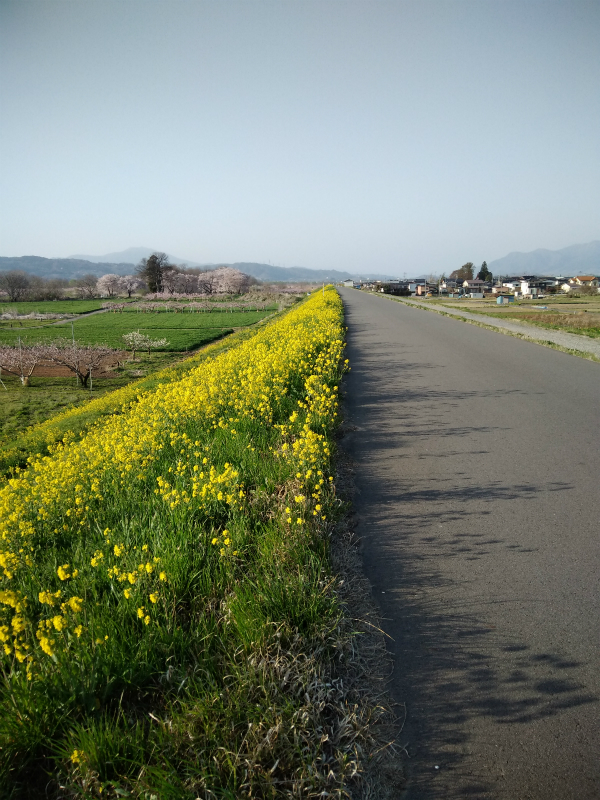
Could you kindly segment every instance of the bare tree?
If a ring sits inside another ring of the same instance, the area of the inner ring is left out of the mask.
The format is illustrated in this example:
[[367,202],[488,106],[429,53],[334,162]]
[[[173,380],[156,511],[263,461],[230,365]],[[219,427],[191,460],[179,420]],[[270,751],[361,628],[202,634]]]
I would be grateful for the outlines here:
[[103,296],[113,297],[117,295],[121,288],[121,277],[115,274],[106,274],[97,279],[96,289],[99,294]]
[[30,286],[30,280],[24,271],[13,270],[4,273],[0,273],[0,289],[8,294],[10,301],[17,302],[23,299],[26,295]]
[[74,284],[77,289],[81,299],[89,299],[94,297],[96,293],[97,277],[93,274],[88,274],[74,280]]
[[35,368],[40,362],[46,358],[45,345],[39,345],[25,346],[21,345],[16,347],[6,346],[0,346],[0,371],[3,370],[7,373],[12,374],[19,377],[23,386],[28,386],[30,378]]
[[87,386],[91,371],[98,369],[106,358],[115,352],[112,348],[102,345],[85,345],[73,344],[67,341],[58,341],[44,347],[44,357],[56,364],[65,367],[78,376],[83,387]]
[[33,275],[29,276],[30,286],[27,293],[28,299],[35,301],[58,300],[64,296],[64,290],[68,284],[67,279],[44,279],[42,276]]
[[460,280],[461,282],[467,280],[473,280],[474,273],[473,266],[474,268],[473,262],[467,262],[459,269],[455,270],[448,276],[452,279]]

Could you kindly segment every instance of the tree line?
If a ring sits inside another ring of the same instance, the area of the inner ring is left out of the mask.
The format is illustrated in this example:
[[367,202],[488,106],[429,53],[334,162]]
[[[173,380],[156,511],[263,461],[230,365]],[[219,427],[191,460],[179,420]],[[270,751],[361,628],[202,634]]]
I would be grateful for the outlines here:
[[123,276],[108,274],[98,277],[92,273],[70,280],[56,278],[48,279],[16,270],[0,273],[0,291],[6,293],[10,302],[58,300],[74,294],[81,299],[90,299],[101,296],[110,297],[126,295],[130,298],[135,291],[146,291],[156,295],[193,294],[211,295],[216,294],[242,294],[247,292],[251,286],[260,283],[256,279],[230,267],[220,267],[213,269],[192,268],[171,264],[166,253],[157,252],[140,261],[133,274]]
[[[469,280],[474,280],[474,272],[475,268],[473,262],[468,262],[451,273],[449,278],[462,281]],[[483,262],[477,275],[477,279],[487,282],[491,282],[493,279],[492,273],[489,269],[486,261]]]

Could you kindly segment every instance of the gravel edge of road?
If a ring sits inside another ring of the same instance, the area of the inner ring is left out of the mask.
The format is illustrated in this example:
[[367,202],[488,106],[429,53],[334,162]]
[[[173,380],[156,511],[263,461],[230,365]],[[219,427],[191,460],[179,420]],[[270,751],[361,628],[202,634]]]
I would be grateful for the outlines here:
[[[435,313],[453,319],[489,330],[511,336],[572,355],[600,364],[600,357],[587,350],[570,348],[539,336],[530,335],[529,331],[521,333],[499,325],[490,324],[464,316],[469,312],[455,311],[451,313],[446,310],[428,306],[424,304],[383,294],[378,295],[373,293],[375,297],[391,300],[417,309]],[[523,325],[525,323],[517,323]]]
[[388,648],[380,614],[373,598],[372,587],[364,571],[359,539],[356,534],[355,513],[353,509],[353,498],[357,491],[354,479],[355,468],[352,458],[341,442],[355,427],[342,423],[338,429],[335,459],[336,489],[344,508],[330,542],[330,557],[333,570],[338,579],[337,596],[353,626],[354,640],[351,657],[340,673],[341,680],[356,687],[359,695],[367,698],[374,712],[369,724],[372,752],[367,756],[365,768],[356,786],[350,789],[352,800],[397,800],[405,788],[406,780],[402,752],[407,753],[398,738],[402,732],[406,709],[397,705],[391,697],[388,686],[396,664]]

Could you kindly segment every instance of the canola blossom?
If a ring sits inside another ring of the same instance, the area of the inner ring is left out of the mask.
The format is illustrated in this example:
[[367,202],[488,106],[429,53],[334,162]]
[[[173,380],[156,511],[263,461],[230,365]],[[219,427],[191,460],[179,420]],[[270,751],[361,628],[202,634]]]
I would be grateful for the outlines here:
[[[134,653],[140,642],[174,642],[191,615],[180,587],[189,585],[190,536],[194,536],[193,557],[205,560],[214,574],[244,574],[244,559],[258,558],[260,546],[249,527],[249,515],[275,521],[293,537],[327,522],[326,503],[332,489],[328,435],[337,418],[338,382],[344,367],[341,300],[332,288],[318,293],[241,344],[206,360],[177,380],[165,381],[94,425],[77,442],[71,436],[50,447],[50,455],[32,457],[27,468],[16,472],[0,490],[0,640],[5,674],[36,682],[75,666],[105,661],[107,674],[120,662],[116,643]],[[272,483],[256,484],[256,461],[267,456],[274,465]],[[263,496],[278,498],[259,514]]]

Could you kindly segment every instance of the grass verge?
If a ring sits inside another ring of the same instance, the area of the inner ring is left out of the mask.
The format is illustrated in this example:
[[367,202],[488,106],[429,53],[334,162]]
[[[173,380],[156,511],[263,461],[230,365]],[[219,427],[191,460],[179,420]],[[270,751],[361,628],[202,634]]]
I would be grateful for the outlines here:
[[167,380],[92,426],[76,441],[65,441],[18,473],[0,491],[1,522],[0,635],[3,645],[0,697],[0,785],[5,798],[50,798],[348,797],[362,772],[370,750],[369,725],[377,711],[338,679],[337,665],[352,653],[351,634],[336,592],[329,560],[331,521],[340,511],[331,470],[332,438],[337,419],[337,388],[344,368],[342,314],[339,296],[331,289],[318,294],[254,336]]

